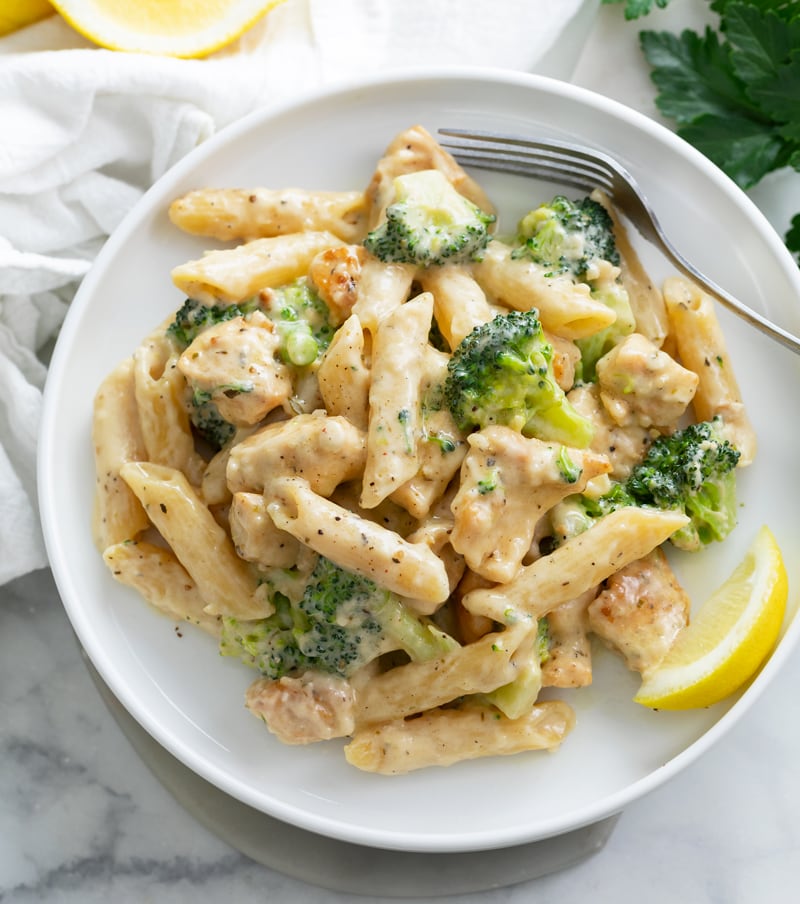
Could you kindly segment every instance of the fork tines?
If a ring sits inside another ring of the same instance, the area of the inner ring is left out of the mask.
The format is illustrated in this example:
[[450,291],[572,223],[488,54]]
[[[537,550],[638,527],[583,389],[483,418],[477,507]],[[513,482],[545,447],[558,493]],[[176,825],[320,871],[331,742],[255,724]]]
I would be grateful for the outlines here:
[[532,139],[524,139],[487,132],[440,129],[439,134],[444,137],[439,141],[460,163],[475,167],[536,177],[589,191],[599,188],[611,197],[614,193],[614,174],[600,157],[584,153],[579,147],[556,141],[543,142]]

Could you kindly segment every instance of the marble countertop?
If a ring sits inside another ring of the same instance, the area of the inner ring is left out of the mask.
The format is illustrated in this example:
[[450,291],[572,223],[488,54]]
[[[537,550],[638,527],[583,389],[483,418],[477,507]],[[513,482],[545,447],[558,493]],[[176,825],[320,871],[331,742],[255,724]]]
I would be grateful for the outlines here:
[[[49,572],[41,570],[0,589],[0,902],[77,904],[145,902],[172,904],[219,901],[324,904],[365,899],[312,886],[257,864],[206,830],[173,799],[139,758],[105,706],[86,669]],[[450,897],[454,904],[517,904],[534,900],[572,901],[589,896],[595,904],[610,902],[757,904],[795,899],[794,884],[800,884],[800,696],[800,657],[784,668],[767,694],[714,748],[672,781],[626,809],[602,850],[572,868],[508,888]],[[637,47],[637,24],[623,24],[618,7],[603,9],[573,80],[654,116],[653,91]],[[800,185],[777,176],[758,188],[755,198],[779,229],[793,210],[800,209]],[[651,16],[646,27],[676,29],[702,24],[706,6],[701,0],[675,0],[669,9]]]

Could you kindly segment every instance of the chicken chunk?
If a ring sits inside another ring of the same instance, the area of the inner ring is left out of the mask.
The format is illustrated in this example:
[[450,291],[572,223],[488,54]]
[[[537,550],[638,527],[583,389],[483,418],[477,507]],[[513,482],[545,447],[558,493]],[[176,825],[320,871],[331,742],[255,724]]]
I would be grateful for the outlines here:
[[279,338],[268,318],[256,312],[247,319],[239,317],[214,325],[202,331],[183,353],[177,365],[195,392],[205,395],[216,404],[222,418],[234,424],[244,426],[255,424],[288,399],[293,391],[288,369],[279,359]]
[[568,393],[568,399],[578,413],[592,421],[596,428],[590,446],[595,453],[606,455],[611,463],[610,479],[622,481],[627,478],[635,464],[641,460],[653,440],[659,435],[658,431],[633,424],[624,426],[620,426],[613,421],[600,401],[597,384],[577,387]]
[[663,552],[657,549],[644,557],[629,564],[608,579],[605,586],[588,607],[589,626],[592,632],[621,654],[630,669],[643,673],[657,666],[670,650],[680,632],[689,623],[690,601],[674,574]]
[[[491,581],[507,582],[513,578],[530,548],[537,524],[542,515],[567,495],[583,491],[589,480],[609,470],[607,459],[590,451],[569,448],[524,436],[505,426],[492,426],[468,436],[469,450],[462,466],[460,488],[453,501],[454,526],[451,537],[453,548],[464,555],[469,568]],[[580,473],[574,481],[564,474],[562,461],[564,453]]]
[[309,277],[320,297],[329,308],[331,323],[336,326],[342,324],[350,315],[358,295],[358,288],[361,272],[361,268],[366,256],[366,250],[361,245],[344,245],[321,252],[312,260],[309,271]]
[[328,417],[322,412],[301,415],[266,426],[236,445],[231,451],[227,467],[227,482],[231,492],[248,491],[262,492],[269,481],[284,476],[304,478],[315,492],[328,497],[341,482],[355,478],[363,470],[366,452],[365,434],[342,417]]
[[698,383],[698,375],[686,369],[642,335],[633,332],[597,362],[597,375],[601,401],[613,421],[620,426],[637,425],[647,428],[673,424],[681,418],[694,397]]
[[299,745],[351,735],[355,726],[355,691],[346,679],[317,672],[307,672],[299,677],[284,677],[277,680],[259,679],[250,686],[246,694],[246,706],[255,715],[263,720],[270,731],[286,744]]

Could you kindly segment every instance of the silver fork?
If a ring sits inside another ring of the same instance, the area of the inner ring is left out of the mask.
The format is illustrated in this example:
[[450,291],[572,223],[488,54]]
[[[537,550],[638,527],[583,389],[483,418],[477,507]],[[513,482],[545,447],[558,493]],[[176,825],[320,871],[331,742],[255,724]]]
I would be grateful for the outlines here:
[[665,234],[643,193],[630,173],[610,156],[591,148],[553,140],[537,140],[491,132],[450,129],[439,129],[440,143],[462,164],[480,168],[543,178],[576,188],[588,193],[597,188],[603,191],[620,211],[626,215],[644,238],[658,247],[679,270],[747,322],[795,353],[800,355],[800,339],[746,306],[701,272],[677,251]]

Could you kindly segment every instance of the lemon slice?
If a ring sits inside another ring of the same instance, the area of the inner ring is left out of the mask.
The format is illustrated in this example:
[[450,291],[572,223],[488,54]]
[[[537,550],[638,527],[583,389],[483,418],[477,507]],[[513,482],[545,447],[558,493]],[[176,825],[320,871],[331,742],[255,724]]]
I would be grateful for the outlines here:
[[0,36],[8,34],[37,21],[53,13],[53,6],[46,0],[0,0]]
[[158,54],[180,57],[202,57],[232,42],[282,0],[53,0],[53,5],[74,28],[95,43],[110,49]]
[[774,647],[783,621],[788,594],[788,579],[780,549],[771,531],[766,526],[761,528],[742,561],[723,585],[714,592],[678,639],[664,660],[644,677],[635,701],[647,707],[678,710],[709,706],[729,696],[750,680]]

